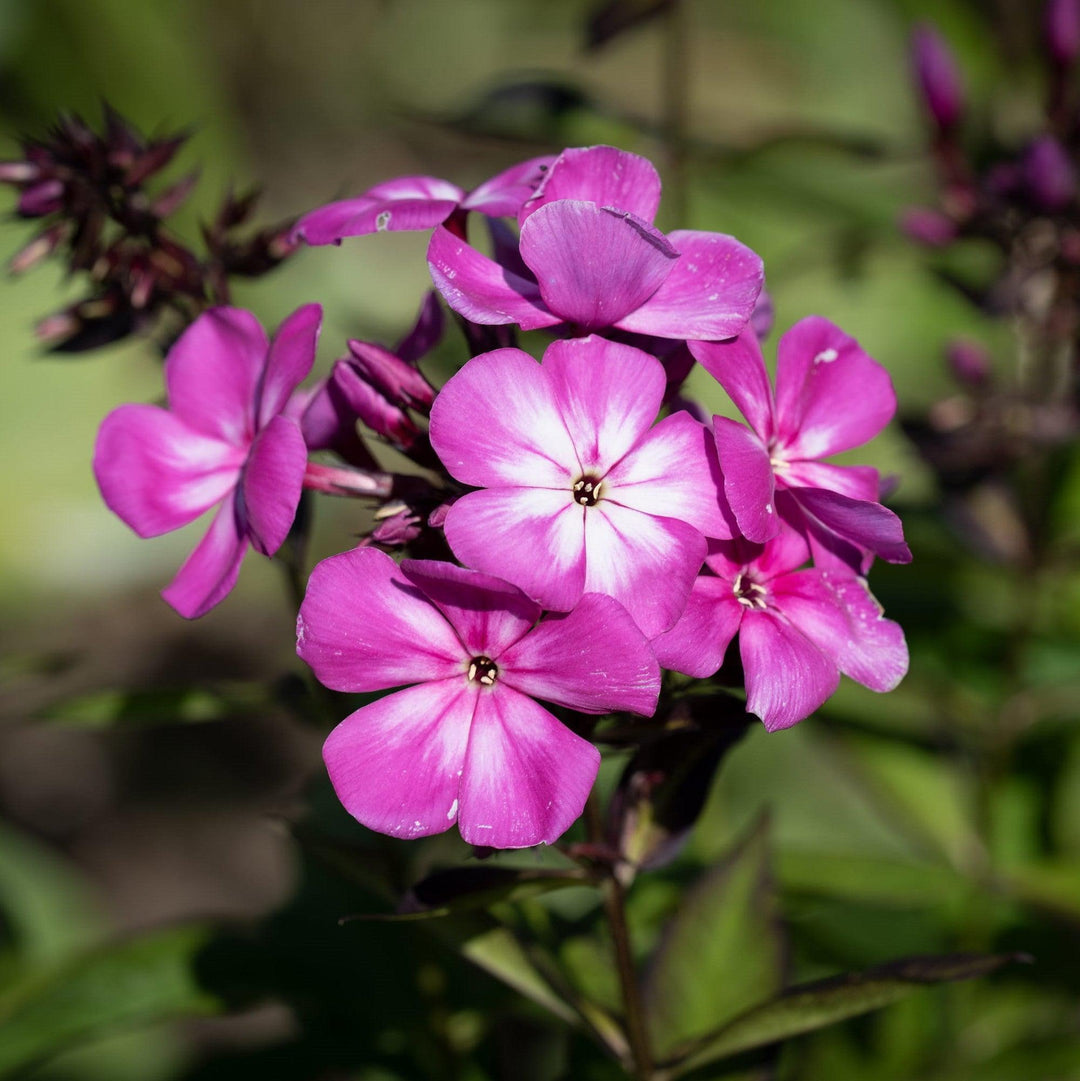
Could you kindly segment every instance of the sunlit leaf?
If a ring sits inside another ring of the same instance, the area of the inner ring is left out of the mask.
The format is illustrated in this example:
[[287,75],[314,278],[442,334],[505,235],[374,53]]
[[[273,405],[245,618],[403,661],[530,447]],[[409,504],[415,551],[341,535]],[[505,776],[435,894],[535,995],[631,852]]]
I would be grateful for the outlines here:
[[714,1029],[751,1004],[775,994],[782,985],[783,948],[775,910],[768,863],[767,824],[763,819],[725,861],[709,871],[688,891],[670,923],[649,966],[643,992],[655,1049],[662,1056],[679,1044]]
[[899,960],[858,973],[851,973],[816,982],[792,987],[776,998],[747,1010],[711,1035],[684,1045],[668,1058],[682,1072],[800,1035],[891,1004],[924,986],[985,976],[1005,964],[1027,959],[1021,955],[959,955],[916,957]]

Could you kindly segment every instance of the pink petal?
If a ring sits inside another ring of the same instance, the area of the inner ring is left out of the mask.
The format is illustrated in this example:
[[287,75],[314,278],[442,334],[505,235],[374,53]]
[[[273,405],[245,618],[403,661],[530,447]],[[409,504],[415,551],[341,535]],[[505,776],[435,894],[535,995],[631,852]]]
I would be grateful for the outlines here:
[[311,371],[315,357],[322,317],[322,307],[317,304],[307,304],[296,310],[281,324],[269,347],[259,397],[257,427],[261,428],[285,408],[293,392]]
[[525,204],[520,215],[521,222],[542,206],[557,200],[582,200],[630,213],[648,224],[654,220],[661,198],[661,182],[654,166],[646,158],[609,146],[566,149],[555,159],[536,195]]
[[407,363],[413,364],[432,350],[442,337],[445,322],[442,309],[439,303],[439,293],[430,289],[425,295],[413,327],[397,345],[393,351],[399,358]]
[[357,548],[322,561],[312,571],[297,623],[297,652],[312,668],[320,682],[331,689],[353,692],[375,691],[423,680],[439,680],[464,673],[468,652],[438,609],[402,575],[392,558],[374,548]]
[[[875,502],[852,499],[834,492],[810,488],[787,489],[805,516],[810,533],[819,542],[830,548],[829,537],[834,536],[850,545],[872,552],[889,562],[906,563],[911,561],[911,552],[904,541],[902,524],[896,513]],[[848,563],[855,569],[859,569],[860,563]]]
[[672,628],[653,639],[652,643],[657,659],[662,667],[698,678],[706,678],[716,673],[722,665],[727,648],[739,629],[745,609],[735,597],[731,580],[709,576],[699,576],[695,582],[682,615]]
[[811,316],[800,321],[781,337],[778,344],[776,404],[777,432],[785,447],[786,458],[819,458],[862,445],[878,433],[888,422],[896,410],[896,399],[888,372],[865,353],[854,339],[820,316]]
[[543,368],[550,378],[557,408],[569,434],[582,471],[603,473],[616,463],[648,432],[658,413],[664,395],[665,375],[661,363],[641,350],[594,336],[552,342],[545,350]]
[[741,624],[739,638],[747,692],[747,710],[761,718],[769,732],[787,728],[810,715],[828,699],[839,685],[838,667],[801,632],[771,612],[748,610]]
[[581,468],[575,449],[561,414],[556,390],[549,372],[527,354],[517,349],[500,349],[472,358],[450,379],[437,396],[431,410],[430,437],[433,448],[452,476],[464,483],[477,486],[524,485],[562,489],[568,493]]
[[718,381],[754,431],[763,441],[768,442],[773,432],[773,394],[758,338],[749,330],[728,342],[691,341],[687,343],[689,350],[710,375]]
[[882,610],[862,580],[853,575],[807,570],[776,579],[771,585],[776,605],[793,624],[835,662],[842,672],[871,689],[881,692],[893,690],[908,670],[908,653],[902,629],[896,622],[884,618]]
[[485,489],[465,494],[450,507],[444,523],[446,538],[457,559],[468,566],[510,581],[547,609],[566,612],[579,601],[585,584],[585,509],[572,501],[569,490],[560,491],[538,488],[507,488]]
[[686,523],[672,518],[650,516],[602,499],[596,506],[587,510],[585,534],[586,564],[585,591],[611,595],[624,606],[647,637],[651,638],[672,626],[681,614],[708,547],[702,534]]
[[598,206],[590,202],[560,200],[541,207],[529,216],[521,228],[520,253],[536,277],[545,305],[563,320],[587,329],[601,329],[616,324],[655,293],[678,261],[678,253],[659,231],[631,215]]
[[758,435],[732,419],[716,416],[714,420],[714,432],[724,483],[724,492],[740,530],[750,540],[761,543],[775,536],[779,529],[779,515],[776,508],[774,474],[768,451]]
[[497,686],[490,692],[478,695],[461,781],[459,823],[462,836],[468,843],[498,848],[519,848],[556,841],[580,815],[597,774],[600,758],[597,748],[578,737],[532,700],[510,688]]
[[370,234],[378,231],[421,230],[435,227],[445,220],[456,208],[464,194],[463,190],[446,181],[430,177],[416,176],[396,179],[376,186],[359,196],[329,204],[304,215],[293,229],[292,239],[302,239],[313,245],[338,243],[343,237]]
[[444,832],[456,822],[461,778],[477,695],[463,677],[426,683],[393,693],[352,713],[331,732],[324,745],[323,756],[334,789],[347,812],[368,828],[397,837],[412,838]]
[[816,488],[835,492],[853,499],[877,502],[880,497],[880,478],[877,470],[867,466],[840,466],[811,460],[795,460],[787,463],[778,470],[777,479],[782,486],[794,488]]
[[551,165],[556,159],[552,156],[543,156],[530,159],[501,172],[477,187],[465,198],[462,204],[465,209],[481,212],[492,217],[515,217],[526,200],[532,197]]
[[502,579],[440,561],[403,560],[400,570],[443,614],[453,627],[471,656],[485,655],[496,661],[505,649],[523,637],[541,615],[541,609],[518,589]]
[[307,460],[307,449],[299,426],[296,421],[281,415],[272,418],[253,443],[242,477],[243,508],[252,544],[262,555],[272,556],[284,541],[292,525],[300,499]]
[[264,331],[251,313],[241,309],[220,307],[203,312],[183,333],[167,355],[164,373],[170,406],[173,412],[191,426],[235,445],[244,446],[254,437],[256,398],[269,346]]
[[234,446],[195,431],[173,414],[156,406],[132,404],[119,407],[105,418],[97,436],[92,467],[106,505],[140,536],[151,537],[170,532],[192,521],[231,492],[238,481],[245,454]]
[[807,563],[812,556],[806,537],[783,522],[777,536],[769,540],[751,562],[756,572],[765,579],[771,579],[779,575],[786,574]]
[[521,277],[478,252],[459,237],[440,226],[433,233],[427,252],[429,268],[434,284],[452,309],[471,321],[484,325],[517,324],[526,330],[552,326],[562,321],[561,317],[550,312],[542,301],[537,283]]
[[376,184],[364,193],[365,197],[388,201],[407,200],[452,201],[460,204],[465,196],[464,190],[451,182],[440,178],[423,175],[411,175],[396,178]]
[[621,505],[651,515],[679,519],[686,522],[707,536],[730,537],[733,529],[720,503],[722,482],[713,436],[704,426],[684,411],[661,420],[605,477],[605,497]]
[[750,318],[763,281],[762,261],[759,256],[730,236],[708,232],[683,230],[668,234],[668,240],[680,254],[667,278],[645,302],[613,322],[618,329],[679,339],[712,339],[733,337],[741,332]]
[[586,713],[605,713],[614,710],[626,710],[650,717],[655,712],[660,684],[659,669],[648,642],[624,608],[610,597],[589,593],[566,615],[548,617],[500,657],[501,682],[524,693]]
[[198,618],[220,603],[236,584],[240,566],[248,546],[245,526],[235,497],[230,496],[223,502],[206,534],[161,595],[180,614],[188,619]]

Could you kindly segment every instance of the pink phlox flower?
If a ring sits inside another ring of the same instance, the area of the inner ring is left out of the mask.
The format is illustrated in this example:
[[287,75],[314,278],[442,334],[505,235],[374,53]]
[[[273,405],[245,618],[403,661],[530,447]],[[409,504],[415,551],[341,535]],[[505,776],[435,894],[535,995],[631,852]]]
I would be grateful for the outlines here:
[[469,192],[446,180],[427,176],[406,176],[376,185],[359,196],[325,205],[302,216],[290,235],[292,240],[303,240],[312,245],[339,244],[344,237],[364,235],[382,231],[420,231],[438,226],[456,211],[475,211],[491,217],[513,217],[540,182],[553,157],[547,156],[531,159],[507,169]]
[[907,671],[908,653],[901,627],[885,617],[862,578],[847,570],[799,569],[810,556],[805,539],[786,527],[775,538],[760,546],[743,540],[710,542],[706,573],[697,579],[680,621],[652,643],[662,666],[699,678],[711,676],[720,668],[729,644],[737,633],[745,678],[748,711],[758,715],[770,731],[791,726],[821,706],[837,688],[840,672],[875,691],[893,690]]
[[472,359],[446,383],[432,407],[430,433],[433,448],[453,478],[479,489],[465,494],[450,507],[445,520],[446,539],[457,557],[468,566],[508,579],[550,610],[570,611],[585,593],[606,593],[619,601],[650,636],[673,625],[705,557],[706,536],[731,537],[731,527],[720,507],[720,479],[711,437],[703,425],[682,411],[653,424],[664,395],[665,373],[659,361],[638,349],[593,336],[552,342],[540,363],[518,349],[499,349]]
[[169,408],[139,404],[122,405],[105,418],[98,435],[92,468],[106,504],[141,537],[157,536],[184,526],[215,505],[220,505],[210,529],[162,595],[185,618],[199,617],[220,602],[234,586],[248,544],[264,555],[272,555],[285,539],[297,511],[308,453],[297,419],[286,414],[292,393],[312,368],[321,320],[320,306],[304,305],[283,322],[271,343],[251,312],[223,306],[201,314],[176,342],[166,358],[164,371]]
[[689,349],[706,370],[718,380],[748,422],[748,428],[729,418],[715,417],[714,426],[726,496],[740,531],[751,541],[764,542],[778,535],[783,519],[808,535],[816,564],[845,565],[865,572],[875,554],[893,563],[911,560],[898,516],[879,504],[879,476],[873,467],[829,465],[820,459],[861,445],[880,432],[895,413],[896,399],[887,371],[864,352],[855,340],[825,319],[811,315],[796,324],[779,339],[775,395],[769,381],[759,343],[752,333],[727,343],[689,342]]
[[325,762],[338,797],[351,814],[370,829],[407,839],[443,832],[457,823],[466,842],[498,848],[517,848],[555,841],[580,814],[597,773],[600,753],[532,699],[537,698],[589,714],[625,710],[651,716],[659,693],[659,669],[647,642],[626,612],[610,597],[586,595],[570,614],[538,621],[542,610],[508,582],[442,562],[405,560],[400,567],[376,549],[360,548],[329,558],[313,569],[297,623],[298,652],[325,686],[345,692],[369,692],[408,686],[355,711],[332,731],[324,747]]
[[678,230],[666,236],[652,225],[660,198],[660,180],[653,166],[643,158],[608,146],[566,149],[548,171],[536,194],[521,207],[519,251],[526,270],[487,258],[444,225],[434,231],[427,255],[435,285],[453,309],[473,322],[487,325],[516,324],[527,330],[566,324],[588,331],[615,329],[667,338],[717,339],[738,335],[749,319],[764,278],[760,258],[732,237],[712,232]]

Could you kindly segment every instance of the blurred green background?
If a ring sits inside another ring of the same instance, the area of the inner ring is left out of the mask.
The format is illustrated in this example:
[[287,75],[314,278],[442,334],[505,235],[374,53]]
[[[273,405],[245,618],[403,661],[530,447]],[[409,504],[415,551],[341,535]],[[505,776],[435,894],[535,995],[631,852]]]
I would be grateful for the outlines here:
[[[313,800],[338,836],[370,846],[333,806],[318,764],[322,731],[291,709],[292,611],[275,565],[251,558],[230,600],[196,624],[184,624],[157,596],[204,526],[141,542],[100,503],[89,467],[96,425],[115,404],[161,396],[155,349],[140,341],[74,358],[44,354],[32,324],[78,290],[46,266],[0,288],[0,454],[0,937],[0,1077],[150,1081],[169,1078],[611,1077],[540,1010],[519,1009],[418,925],[335,924],[338,916],[374,903],[326,871],[281,825]],[[911,568],[877,568],[870,582],[913,646],[909,680],[885,699],[847,683],[824,713],[779,736],[755,730],[727,760],[690,846],[672,870],[637,884],[631,913],[647,945],[696,871],[712,864],[768,809],[773,867],[794,975],[806,979],[914,953],[1020,948],[1036,963],[978,983],[925,991],[882,1013],[797,1041],[760,1077],[1064,1081],[1080,1077],[1080,604],[1075,552],[1076,455],[1066,462],[1057,516],[1064,554],[1038,581],[974,558],[946,526],[932,475],[896,428],[855,456],[902,478],[897,498],[916,558]],[[104,99],[148,132],[196,129],[174,173],[199,165],[203,179],[181,222],[192,235],[228,185],[262,184],[266,221],[288,217],[395,175],[424,172],[469,186],[521,158],[602,141],[651,156],[671,176],[664,132],[672,63],[664,25],[649,22],[587,52],[585,0],[0,0],[0,158],[17,156],[17,135],[40,133],[61,108],[98,120]],[[1038,18],[1034,5],[943,0],[758,0],[725,4],[688,0],[680,72],[691,151],[661,213],[660,225],[730,231],[763,255],[781,330],[810,312],[836,321],[892,372],[904,414],[917,416],[953,390],[942,359],[946,340],[966,335],[986,344],[1003,372],[1016,362],[1009,325],[990,321],[944,284],[895,226],[902,207],[934,199],[923,121],[908,79],[905,42],[913,20],[932,16],[960,57],[980,121],[1006,139],[1037,124],[1040,80],[1030,54]],[[393,342],[408,327],[427,282],[424,235],[388,234],[302,252],[277,272],[236,292],[269,326],[310,299],[327,308],[319,363],[324,370],[352,336]],[[156,961],[83,984],[67,975],[87,949],[123,934],[195,920],[232,921],[236,942],[219,944],[193,978],[183,962],[201,941],[167,939]],[[589,930],[596,902],[558,893],[526,910],[528,920],[582,929],[560,959],[588,994],[608,995],[606,961]],[[319,503],[316,555],[341,550],[366,523],[360,510]],[[404,880],[467,851],[454,837],[391,856]],[[87,1002],[113,996],[136,1004],[118,1023],[86,1016]],[[26,223],[0,221],[0,253],[14,253],[29,236]],[[50,985],[70,992],[29,1016],[19,1006]],[[163,1023],[172,1013],[216,1013],[223,997],[235,1016]],[[691,388],[719,411],[719,394],[695,375]],[[444,372],[463,356],[452,340],[439,353]]]

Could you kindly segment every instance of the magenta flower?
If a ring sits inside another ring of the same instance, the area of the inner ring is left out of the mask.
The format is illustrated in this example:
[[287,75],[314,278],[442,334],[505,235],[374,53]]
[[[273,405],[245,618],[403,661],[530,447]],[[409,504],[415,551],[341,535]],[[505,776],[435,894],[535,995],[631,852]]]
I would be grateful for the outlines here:
[[292,232],[292,240],[301,239],[312,245],[339,243],[345,237],[365,235],[380,231],[413,231],[429,229],[441,224],[457,210],[476,211],[491,217],[514,217],[542,179],[544,170],[554,159],[550,156],[535,158],[511,167],[468,193],[449,181],[427,176],[406,176],[377,185],[359,196],[329,204],[303,215]]
[[679,615],[706,552],[705,536],[732,536],[719,504],[719,475],[707,428],[682,411],[652,426],[665,392],[665,371],[658,360],[639,350],[596,337],[552,342],[540,364],[518,349],[500,349],[474,358],[446,383],[431,409],[431,444],[452,476],[480,489],[462,496],[450,507],[445,522],[446,537],[456,556],[467,565],[508,579],[549,610],[570,611],[585,593],[606,593],[619,601],[649,636],[670,627]]
[[456,822],[467,843],[513,849],[556,840],[581,812],[596,775],[600,757],[595,747],[569,730],[532,698],[536,697],[586,713],[628,710],[649,716],[656,708],[660,676],[649,645],[625,611],[609,597],[586,595],[571,614],[538,621],[541,609],[506,581],[437,561],[405,561],[400,568],[385,554],[366,547],[331,557],[314,568],[297,622],[298,652],[325,686],[346,692],[369,692],[410,685],[354,712],[329,734],[323,753],[333,786],[346,809],[365,826],[390,835],[410,838],[444,832]]
[[910,562],[899,517],[879,504],[879,475],[870,467],[828,465],[818,459],[859,446],[877,434],[895,414],[896,398],[887,371],[860,349],[858,343],[827,320],[813,315],[800,321],[779,339],[775,396],[754,334],[745,334],[730,343],[689,342],[690,350],[707,371],[717,379],[750,424],[750,429],[728,418],[715,417],[714,429],[724,481],[724,491],[740,531],[749,540],[761,543],[778,535],[781,518],[808,535],[816,563],[842,563],[865,571],[874,553],[891,562]]
[[489,325],[516,324],[528,330],[566,323],[590,332],[610,328],[667,338],[718,339],[738,335],[750,317],[763,281],[761,258],[732,237],[710,232],[679,230],[666,236],[651,225],[660,200],[660,179],[647,159],[608,146],[565,150],[551,167],[537,192],[520,210],[520,256],[526,267],[513,268],[487,258],[445,227],[435,229],[427,254],[433,280],[451,307],[472,322]]
[[308,453],[298,422],[285,414],[291,394],[312,368],[321,320],[321,307],[307,304],[284,321],[271,343],[252,313],[225,306],[204,312],[179,338],[165,360],[165,379],[170,408],[138,404],[123,405],[107,416],[99,432],[94,453],[94,473],[106,504],[141,537],[156,536],[183,527],[213,506],[221,504],[209,530],[162,596],[187,619],[202,616],[232,590],[248,543],[263,555],[272,555],[284,540],[293,521],[302,487]]
[[652,642],[659,662],[665,667],[704,679],[720,669],[728,645],[737,633],[747,692],[747,709],[761,718],[769,731],[789,727],[819,708],[836,690],[841,672],[877,692],[892,690],[906,673],[909,658],[901,626],[885,618],[862,579],[851,573],[799,568],[810,556],[805,540],[786,528],[764,546],[748,544],[745,540],[713,542],[706,563],[711,574],[698,577],[680,622]]

